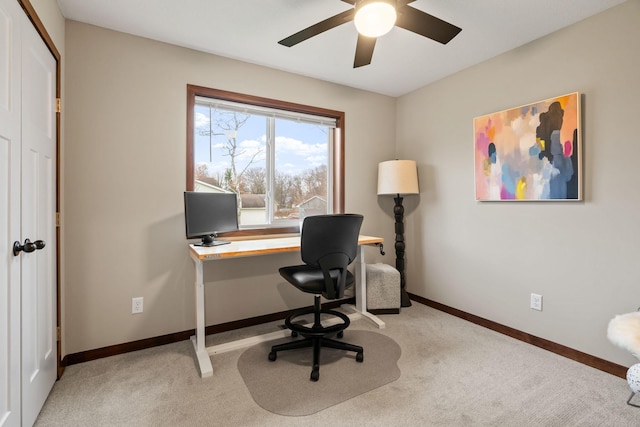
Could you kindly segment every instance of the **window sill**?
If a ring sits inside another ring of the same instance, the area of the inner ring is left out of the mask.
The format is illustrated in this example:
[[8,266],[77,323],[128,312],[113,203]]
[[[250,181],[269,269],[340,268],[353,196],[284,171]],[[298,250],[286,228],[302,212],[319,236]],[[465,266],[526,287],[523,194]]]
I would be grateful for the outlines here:
[[243,229],[236,231],[223,233],[219,233],[218,237],[222,238],[237,239],[258,238],[263,237],[276,237],[273,235],[292,234],[299,234],[300,231],[299,226],[287,226],[285,227],[271,227]]

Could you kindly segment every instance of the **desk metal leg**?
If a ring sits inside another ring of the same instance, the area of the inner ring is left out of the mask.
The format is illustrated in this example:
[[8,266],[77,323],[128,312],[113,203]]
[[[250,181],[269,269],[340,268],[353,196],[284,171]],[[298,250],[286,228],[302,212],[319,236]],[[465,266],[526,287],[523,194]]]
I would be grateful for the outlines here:
[[201,376],[202,378],[212,376],[213,372],[210,358],[205,346],[205,298],[204,291],[203,262],[194,258],[195,268],[195,297],[196,319],[196,335],[191,338],[199,365]]
[[366,282],[366,264],[364,256],[364,246],[360,245],[358,249],[358,254],[355,263],[355,272],[356,302],[355,310],[372,321],[381,329],[385,328],[385,323],[375,315],[367,311]]

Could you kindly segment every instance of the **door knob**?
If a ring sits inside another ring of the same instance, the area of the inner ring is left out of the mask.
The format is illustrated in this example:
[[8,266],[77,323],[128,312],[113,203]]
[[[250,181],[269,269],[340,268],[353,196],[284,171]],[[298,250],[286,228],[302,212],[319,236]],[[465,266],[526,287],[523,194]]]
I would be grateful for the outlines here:
[[30,253],[36,250],[39,250],[45,247],[45,242],[41,240],[37,240],[34,242],[32,242],[27,238],[22,246],[19,241],[15,241],[13,245],[13,252],[14,256],[18,256],[21,251],[26,253]]

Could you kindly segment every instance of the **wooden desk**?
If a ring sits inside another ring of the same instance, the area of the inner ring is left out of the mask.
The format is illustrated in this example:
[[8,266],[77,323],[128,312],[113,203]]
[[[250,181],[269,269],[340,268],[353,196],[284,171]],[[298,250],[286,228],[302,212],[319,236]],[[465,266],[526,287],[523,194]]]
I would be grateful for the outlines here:
[[[194,346],[200,369],[201,377],[207,377],[213,374],[210,356],[214,354],[246,347],[262,342],[288,336],[290,331],[285,330],[215,346],[205,347],[205,310],[203,262],[228,258],[246,257],[296,251],[300,250],[300,236],[289,237],[236,241],[226,245],[207,247],[189,245],[189,253],[195,264],[195,298],[196,320],[196,335],[191,338]],[[366,311],[366,268],[363,245],[371,245],[383,243],[383,238],[360,235],[358,243],[359,247],[357,257],[355,261],[356,291],[356,307],[350,306],[354,312],[350,317],[355,318],[364,316],[371,320],[380,328],[385,328],[384,322],[372,314]]]

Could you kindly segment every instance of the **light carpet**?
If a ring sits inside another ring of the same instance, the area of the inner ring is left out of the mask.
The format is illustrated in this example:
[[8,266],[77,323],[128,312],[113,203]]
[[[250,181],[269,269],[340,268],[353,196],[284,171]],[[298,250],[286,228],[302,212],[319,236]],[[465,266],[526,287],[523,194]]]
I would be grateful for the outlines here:
[[238,369],[254,401],[263,408],[276,414],[290,416],[300,416],[312,414],[399,379],[401,373],[397,363],[401,355],[400,346],[390,337],[375,332],[359,330],[346,330],[343,341],[364,347],[364,362],[355,362],[355,353],[323,347],[320,356],[320,381],[314,382],[309,380],[312,363],[312,348],[279,352],[276,361],[269,361],[267,357],[272,345],[290,341],[290,338],[259,344],[245,350],[238,360]]
[[[270,427],[366,426],[371,427],[405,426],[590,427],[640,425],[640,409],[625,404],[630,392],[627,381],[414,302],[413,306],[402,309],[401,315],[382,315],[387,328],[380,330],[365,320],[354,321],[348,330],[368,330],[390,337],[401,346],[402,354],[398,363],[402,373],[397,380],[307,416],[282,416],[266,410],[254,401],[237,368],[238,359],[245,350],[212,355],[213,377],[201,378],[191,342],[187,340],[167,345],[69,366],[47,400],[36,423],[36,427],[207,427],[211,426]],[[246,338],[258,329],[263,333],[277,330],[280,323],[207,336],[208,345],[221,344],[229,339]],[[593,337],[606,333],[606,323],[600,331],[593,331]],[[371,349],[365,349],[365,362],[371,357]],[[301,377],[306,380],[310,372],[304,372]]]

